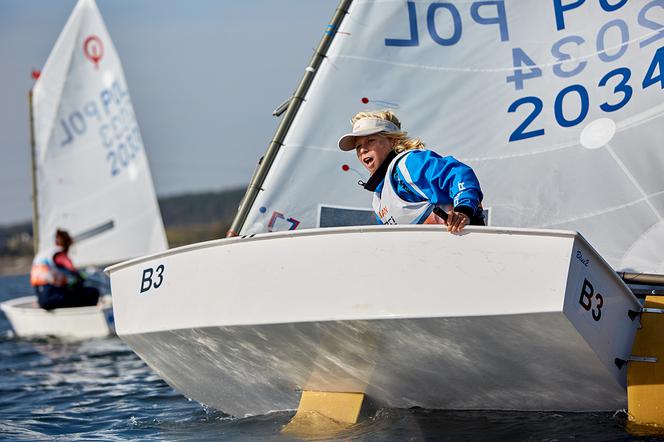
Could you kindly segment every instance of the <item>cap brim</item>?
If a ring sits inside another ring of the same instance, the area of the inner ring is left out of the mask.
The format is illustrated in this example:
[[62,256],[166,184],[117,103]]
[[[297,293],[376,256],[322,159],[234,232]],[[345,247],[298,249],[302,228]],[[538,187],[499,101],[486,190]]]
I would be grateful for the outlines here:
[[355,138],[362,136],[370,135],[374,134],[379,133],[385,130],[384,128],[371,128],[352,133],[346,134],[341,137],[338,142],[339,147],[342,151],[346,151],[355,150],[356,146]]

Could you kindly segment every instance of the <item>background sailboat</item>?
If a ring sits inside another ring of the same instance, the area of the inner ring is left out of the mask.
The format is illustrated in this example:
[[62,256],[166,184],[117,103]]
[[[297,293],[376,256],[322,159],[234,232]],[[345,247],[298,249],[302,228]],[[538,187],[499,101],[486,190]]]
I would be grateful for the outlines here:
[[[136,256],[165,250],[168,246],[145,151],[120,61],[94,0],[79,0],[49,56],[43,69],[30,94],[33,174],[33,227],[36,254],[53,247],[56,228],[65,229],[74,237],[75,243],[71,250],[72,259],[77,266],[104,265]],[[85,334],[80,312],[85,310],[104,319],[104,315],[96,308],[70,309],[48,313],[31,308],[33,297],[3,304],[3,309],[19,334]],[[30,326],[18,325],[23,313],[31,318]],[[95,321],[107,328],[106,321]],[[110,301],[106,301],[106,308],[110,310]],[[71,320],[57,320],[66,316]]]
[[68,229],[77,241],[72,257],[78,265],[109,263],[166,249],[167,243],[145,152],[121,64],[105,25],[93,0],[80,0],[53,49],[33,89],[33,110],[36,178],[37,228],[40,251],[51,245],[57,227]]

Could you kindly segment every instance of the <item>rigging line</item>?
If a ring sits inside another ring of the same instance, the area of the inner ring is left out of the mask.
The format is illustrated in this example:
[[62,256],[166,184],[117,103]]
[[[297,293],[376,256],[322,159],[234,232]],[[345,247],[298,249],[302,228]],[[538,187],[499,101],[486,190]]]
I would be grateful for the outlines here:
[[646,196],[638,199],[631,202],[612,207],[602,210],[591,212],[587,214],[576,217],[559,220],[553,223],[542,224],[537,227],[547,228],[554,226],[558,226],[569,223],[602,215],[620,210],[629,207],[634,206],[644,201],[648,202],[648,198],[652,198],[660,195],[664,195],[664,191],[660,191]]
[[[449,67],[436,66],[407,63],[403,63],[373,58],[354,55],[334,54],[327,54],[327,58],[341,58],[371,62],[385,64],[395,66],[447,72],[511,72],[515,70],[515,66],[494,68],[471,68]],[[655,31],[651,32],[623,43],[584,55],[563,60],[557,60],[553,62],[543,63],[533,65],[533,67],[541,68],[545,68],[567,63],[586,60],[601,54],[605,54],[610,51],[639,42],[657,34],[661,34],[663,27]]]
[[308,145],[303,144],[299,143],[287,143],[289,144],[284,146],[288,148],[288,149],[292,149],[297,148],[317,151],[321,151],[329,153],[333,153],[342,152],[337,148],[330,148],[322,146]]
[[288,147],[291,148],[299,148],[318,151],[323,151],[331,153],[335,153],[340,150],[337,148],[331,148],[320,146],[309,145],[299,144],[289,144]]
[[607,150],[611,155],[614,160],[622,170],[628,178],[641,194],[650,208],[655,214],[660,221],[662,221],[661,215],[651,202],[648,195],[622,161],[613,150],[608,143],[605,146]]

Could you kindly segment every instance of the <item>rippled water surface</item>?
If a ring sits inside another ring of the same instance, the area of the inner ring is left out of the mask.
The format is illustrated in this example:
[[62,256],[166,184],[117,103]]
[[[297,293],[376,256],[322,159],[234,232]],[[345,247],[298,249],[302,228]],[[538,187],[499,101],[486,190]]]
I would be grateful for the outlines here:
[[[218,440],[299,440],[279,433],[294,413],[289,411],[236,419],[187,399],[168,386],[117,337],[69,343],[50,340],[30,341],[14,339],[6,318],[0,312],[0,440],[162,440],[183,441]],[[479,411],[463,412],[420,410],[388,410],[382,409],[365,421],[334,437],[324,436],[316,439],[383,441],[422,440],[517,440],[540,441],[571,440],[664,440],[664,432],[645,428],[628,428],[624,412],[610,413],[552,413]],[[1,277],[0,282],[0,301],[24,295],[29,290],[27,277]]]

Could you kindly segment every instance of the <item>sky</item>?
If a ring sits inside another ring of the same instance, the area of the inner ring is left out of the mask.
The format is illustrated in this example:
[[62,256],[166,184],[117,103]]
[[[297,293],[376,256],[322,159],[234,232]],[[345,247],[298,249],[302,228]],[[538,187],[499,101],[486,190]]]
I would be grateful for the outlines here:
[[[157,194],[161,196],[246,186],[260,157],[264,154],[279,122],[271,112],[293,93],[337,6],[337,0],[98,0],[96,1],[121,60],[148,157]],[[31,220],[31,188],[27,94],[33,83],[30,71],[41,69],[76,2],[72,0],[0,0],[0,196],[0,226]]]

